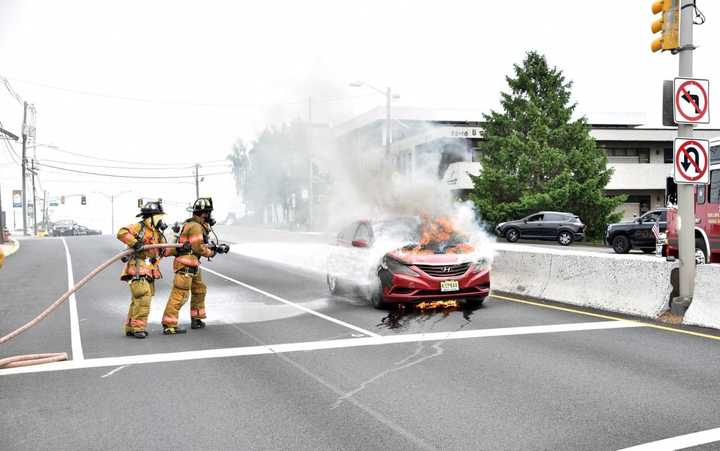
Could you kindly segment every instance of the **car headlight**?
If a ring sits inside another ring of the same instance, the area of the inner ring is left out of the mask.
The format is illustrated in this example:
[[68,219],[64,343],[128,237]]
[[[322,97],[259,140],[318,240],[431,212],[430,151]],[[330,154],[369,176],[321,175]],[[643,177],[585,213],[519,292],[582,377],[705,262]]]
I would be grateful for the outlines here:
[[400,274],[418,277],[419,275],[408,267],[407,265],[386,256],[383,260],[383,268],[387,269],[394,274]]
[[478,272],[482,272],[486,271],[490,269],[490,264],[488,260],[483,258],[481,258],[472,264],[473,271]]

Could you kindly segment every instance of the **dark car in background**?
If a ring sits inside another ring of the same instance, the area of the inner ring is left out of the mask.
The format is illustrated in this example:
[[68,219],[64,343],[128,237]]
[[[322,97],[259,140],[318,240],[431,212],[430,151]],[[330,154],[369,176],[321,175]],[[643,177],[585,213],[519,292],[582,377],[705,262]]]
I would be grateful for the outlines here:
[[533,214],[519,220],[504,222],[497,225],[496,230],[497,235],[503,237],[509,242],[514,243],[521,239],[558,241],[562,246],[567,246],[576,241],[581,241],[585,239],[585,226],[579,217],[573,213],[545,211]]
[[657,239],[653,231],[653,226],[657,224],[659,233],[666,233],[668,221],[667,208],[662,208],[650,211],[630,222],[623,222],[611,224],[607,227],[604,239],[606,245],[612,247],[615,252],[619,254],[627,253],[634,249],[640,250],[646,253],[651,253],[656,251],[656,247]]
[[85,226],[80,225],[76,225],[74,232],[74,235],[78,236],[83,235],[101,235],[101,231],[93,229],[91,229]]
[[61,220],[51,224],[50,227],[49,234],[56,237],[63,236],[73,236],[77,223],[73,220]]

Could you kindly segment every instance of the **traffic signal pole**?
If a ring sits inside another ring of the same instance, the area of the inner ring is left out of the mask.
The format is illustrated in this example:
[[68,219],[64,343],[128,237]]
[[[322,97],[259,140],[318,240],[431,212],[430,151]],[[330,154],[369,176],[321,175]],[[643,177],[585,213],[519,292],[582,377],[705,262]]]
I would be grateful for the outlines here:
[[28,106],[27,102],[24,102],[22,132],[22,158],[21,167],[22,175],[21,173],[22,185],[22,215],[23,235],[27,236],[27,203],[26,176],[27,164],[26,147],[28,135],[27,132],[27,112]]
[[[678,230],[680,267],[679,272],[679,297],[673,300],[674,310],[679,309],[683,312],[691,302],[694,291],[696,270],[695,255],[695,235],[694,186],[689,184],[678,184],[678,213],[679,219]],[[680,0],[680,19],[679,77],[692,78],[693,74],[693,20],[692,9],[694,4],[694,0]],[[677,138],[693,138],[693,124],[678,124]]]

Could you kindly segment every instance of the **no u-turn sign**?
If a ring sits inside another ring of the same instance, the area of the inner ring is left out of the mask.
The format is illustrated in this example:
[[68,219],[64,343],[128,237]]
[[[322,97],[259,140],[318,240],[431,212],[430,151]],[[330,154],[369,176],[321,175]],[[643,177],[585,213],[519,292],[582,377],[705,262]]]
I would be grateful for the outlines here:
[[676,138],[674,141],[674,179],[677,184],[705,184],[709,182],[708,159],[708,155],[709,141],[705,140],[688,138]]

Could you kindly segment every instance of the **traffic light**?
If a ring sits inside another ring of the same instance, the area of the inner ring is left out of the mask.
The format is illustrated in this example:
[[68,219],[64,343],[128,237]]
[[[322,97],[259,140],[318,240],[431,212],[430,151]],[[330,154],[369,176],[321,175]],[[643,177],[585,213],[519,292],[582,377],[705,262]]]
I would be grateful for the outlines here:
[[84,195],[82,195],[81,198],[81,205],[85,205],[87,204],[86,200],[86,196]]
[[143,199],[141,198],[139,198],[137,202],[137,204],[138,208],[142,208],[143,206]]
[[660,33],[659,37],[652,41],[651,46],[652,53],[661,50],[673,50],[679,48],[679,33],[680,11],[680,0],[657,0],[652,5],[652,10],[653,14],[661,14],[661,16],[651,24],[652,33]]
[[63,204],[64,206],[65,202],[65,196],[61,196],[60,199],[61,204]]

